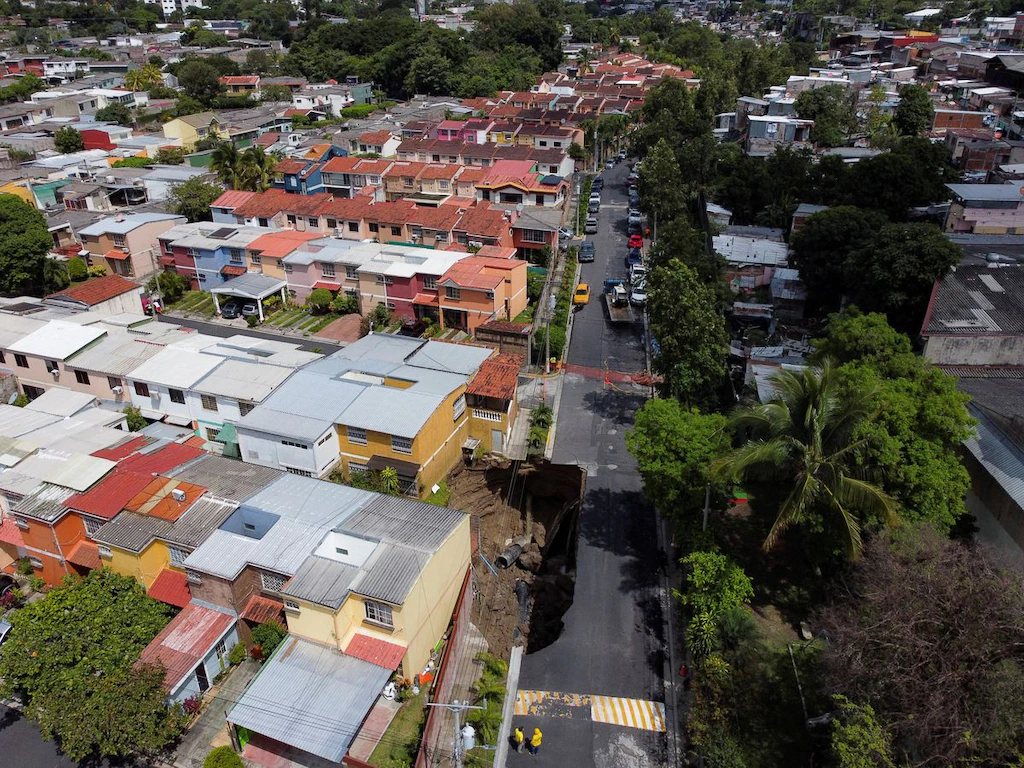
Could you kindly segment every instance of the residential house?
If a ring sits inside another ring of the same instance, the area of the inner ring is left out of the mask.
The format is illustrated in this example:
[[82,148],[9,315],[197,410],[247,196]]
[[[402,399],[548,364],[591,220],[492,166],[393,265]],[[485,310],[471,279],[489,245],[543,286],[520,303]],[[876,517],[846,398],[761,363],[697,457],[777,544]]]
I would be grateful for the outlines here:
[[196,114],[178,117],[163,124],[162,128],[165,138],[177,140],[184,149],[189,152],[193,151],[197,142],[201,140],[212,136],[224,140],[229,140],[229,126],[212,112],[204,112]]
[[247,273],[246,249],[251,243],[269,232],[268,228],[251,226],[223,226],[216,223],[197,222],[175,226],[159,236],[162,257],[161,263],[189,279],[193,290],[209,290],[220,286],[229,279]]
[[242,76],[222,76],[218,79],[224,90],[227,96],[240,98],[251,98],[255,100],[260,100],[260,79],[259,75],[244,75]]
[[349,296],[359,296],[359,276],[356,268],[370,255],[353,256],[355,241],[332,238],[325,238],[313,241],[307,246],[291,248],[289,252],[278,257],[260,258],[265,270],[268,262],[277,264],[274,268],[282,272],[287,278],[289,291],[299,303],[305,301],[313,289],[322,288]]
[[236,425],[243,460],[314,477],[323,477],[335,469],[346,475],[390,466],[396,469],[404,492],[419,497],[429,494],[431,486],[444,478],[460,459],[468,431],[464,394],[466,385],[484,360],[494,353],[491,349],[375,334],[359,340],[329,357],[300,369]]
[[971,110],[934,109],[931,133],[941,136],[952,130],[984,130],[986,127],[984,121],[987,113]]
[[383,176],[391,168],[393,161],[387,159],[375,160],[353,157],[335,157],[328,161],[321,169],[323,187],[325,192],[343,198],[353,198],[361,196],[368,196],[374,199],[383,200]]
[[481,365],[477,374],[469,383],[466,390],[466,405],[470,409],[469,436],[477,440],[483,451],[501,453],[506,449],[513,425],[518,414],[517,393],[518,377],[524,358],[515,354],[503,353],[487,359]]
[[528,161],[499,160],[488,170],[476,185],[476,200],[515,206],[560,207],[564,204],[569,184],[560,176],[536,173],[534,162]]
[[80,122],[74,127],[82,136],[85,150],[94,149],[113,150],[117,148],[119,142],[131,138],[134,133],[132,127],[106,123],[98,123]]
[[241,360],[226,360],[189,388],[186,395],[197,430],[209,441],[214,442],[227,422],[237,422],[273,392],[294,371],[291,367]]
[[1024,267],[1018,264],[993,266],[985,264],[962,264],[935,283],[921,332],[924,343],[923,355],[937,365],[952,366],[1024,366]]
[[472,256],[461,260],[448,269],[438,282],[440,318],[443,327],[464,329],[471,333],[480,325],[491,320],[511,320],[527,307],[526,286],[527,262],[520,260]]
[[810,133],[815,121],[789,117],[770,115],[748,115],[747,133],[744,148],[749,156],[761,157],[770,156],[781,146],[811,148]]
[[[516,211],[503,210],[485,203],[481,203],[469,208],[462,209],[462,214],[454,229],[454,241],[460,245],[481,248],[490,245],[505,247],[512,247],[515,241],[513,229],[519,215]],[[547,209],[535,209],[538,211]]]
[[73,284],[61,291],[47,296],[44,300],[44,304],[80,311],[87,311],[100,315],[118,315],[124,313],[138,314],[142,309],[141,299],[142,287],[115,274],[111,274],[104,277],[90,280],[83,283]]
[[283,230],[262,235],[249,243],[246,251],[248,262],[247,267],[249,271],[263,273],[273,277],[284,278],[289,281],[289,289],[292,289],[290,271],[285,267],[284,259],[308,242],[321,239],[319,232],[303,232],[292,230]]
[[946,232],[985,234],[1015,234],[1024,233],[1024,194],[1016,181],[1002,184],[946,184],[953,197],[944,225]]
[[770,285],[773,269],[788,266],[788,249],[781,236],[764,237],[757,234],[742,234],[742,230],[734,233],[730,227],[724,234],[713,236],[713,249],[727,261],[724,278],[731,286],[734,292],[745,291],[753,291],[756,287]]
[[[454,510],[347,489],[345,495],[331,488],[333,503],[319,498],[328,494],[311,488],[328,484],[288,477],[255,497],[236,513],[242,521],[251,520],[256,530],[241,534],[227,530],[228,523],[193,558],[224,576],[242,560],[260,564],[260,586],[266,595],[278,591],[284,605],[290,634],[228,713],[228,721],[248,731],[253,749],[306,764],[340,763],[390,676],[414,676],[424,671],[455,610],[468,569],[471,550],[468,515]],[[306,545],[286,555],[278,542],[285,535]],[[294,498],[318,499],[315,513],[309,503],[294,511]],[[220,551],[241,554],[218,565]],[[285,582],[282,572],[295,574]]]
[[362,133],[352,144],[352,152],[364,155],[371,154],[386,158],[394,156],[400,143],[400,139],[389,130],[385,129]]
[[74,378],[74,374],[67,366],[66,361],[103,337],[107,333],[104,328],[93,325],[80,325],[69,321],[53,320],[44,326],[9,344],[3,352],[6,364],[13,362],[12,370],[16,373],[19,389],[31,400],[41,395],[48,389],[60,383],[62,378]]
[[463,252],[440,251],[427,248],[375,243],[356,246],[349,251],[349,257],[363,261],[356,269],[358,276],[360,311],[365,315],[369,315],[380,302],[403,320],[413,320],[425,317],[437,317],[438,297],[438,282],[451,266],[470,254]]
[[188,346],[166,346],[127,375],[127,388],[132,404],[139,409],[144,417],[153,420],[163,420],[180,426],[193,427],[194,421],[187,397],[187,391],[224,361],[217,355],[208,355]]
[[108,272],[126,277],[144,278],[157,271],[160,256],[158,237],[172,228],[185,223],[185,217],[167,213],[129,213],[109,217],[83,228],[78,231],[83,250],[88,252],[86,258],[90,265],[104,266]]
[[149,201],[167,200],[173,187],[186,182],[195,177],[206,176],[208,181],[213,180],[205,168],[194,168],[188,165],[154,165],[140,178],[145,190]]

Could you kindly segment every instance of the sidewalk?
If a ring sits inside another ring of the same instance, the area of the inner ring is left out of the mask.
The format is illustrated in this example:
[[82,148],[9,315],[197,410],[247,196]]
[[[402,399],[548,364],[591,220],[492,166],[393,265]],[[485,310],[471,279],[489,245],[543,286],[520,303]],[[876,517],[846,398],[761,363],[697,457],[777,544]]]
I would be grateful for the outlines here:
[[233,670],[208,701],[201,715],[183,737],[175,754],[174,765],[178,768],[201,768],[206,756],[214,747],[230,744],[226,723],[226,713],[240,697],[245,688],[260,669],[259,663],[247,658],[243,663]]

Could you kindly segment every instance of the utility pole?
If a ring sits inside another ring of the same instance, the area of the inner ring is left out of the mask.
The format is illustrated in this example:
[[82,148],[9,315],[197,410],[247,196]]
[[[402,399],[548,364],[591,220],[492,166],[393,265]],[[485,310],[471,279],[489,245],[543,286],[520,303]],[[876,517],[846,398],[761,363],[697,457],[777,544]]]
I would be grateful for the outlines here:
[[[483,706],[470,705],[466,702],[461,702],[456,699],[449,703],[427,703],[427,706],[445,708],[452,712],[455,720],[454,739],[454,763],[457,768],[463,768],[463,760],[465,743],[460,722],[460,716],[463,711],[468,710],[481,710],[486,708]],[[470,740],[472,735],[470,733],[465,740]],[[473,728],[467,725],[467,728]]]

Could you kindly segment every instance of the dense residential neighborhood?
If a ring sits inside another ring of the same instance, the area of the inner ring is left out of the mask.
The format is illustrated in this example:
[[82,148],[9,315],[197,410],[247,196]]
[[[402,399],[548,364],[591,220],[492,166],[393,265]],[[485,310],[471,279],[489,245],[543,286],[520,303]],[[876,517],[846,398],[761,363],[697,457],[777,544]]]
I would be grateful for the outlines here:
[[162,2],[10,2],[0,13],[0,708],[0,764],[24,767],[126,765],[166,768],[425,768],[543,764],[599,768],[1009,766],[1024,762],[1024,110],[1024,6],[1019,3],[767,2],[342,2],[167,0]]

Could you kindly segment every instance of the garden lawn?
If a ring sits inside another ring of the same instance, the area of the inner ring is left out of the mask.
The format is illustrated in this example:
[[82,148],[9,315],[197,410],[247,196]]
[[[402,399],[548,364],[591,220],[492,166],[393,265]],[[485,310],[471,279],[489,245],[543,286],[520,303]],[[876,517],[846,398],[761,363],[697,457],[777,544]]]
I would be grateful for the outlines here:
[[415,763],[426,718],[426,690],[424,687],[419,695],[410,699],[403,704],[383,735],[380,742],[370,756],[369,763],[378,768],[409,768]]

